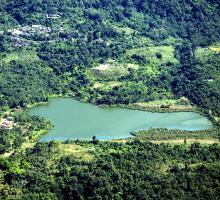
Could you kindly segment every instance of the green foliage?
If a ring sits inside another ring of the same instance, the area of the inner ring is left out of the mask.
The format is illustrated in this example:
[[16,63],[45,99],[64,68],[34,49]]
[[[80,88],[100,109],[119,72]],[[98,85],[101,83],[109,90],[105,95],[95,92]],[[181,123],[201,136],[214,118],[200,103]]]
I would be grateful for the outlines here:
[[208,56],[207,55],[207,59],[199,58],[195,57],[195,49],[189,44],[185,44],[176,47],[176,53],[180,61],[180,67],[174,70],[174,78],[172,84],[172,88],[175,94],[180,97],[185,96],[190,99],[193,103],[197,105],[201,108],[207,113],[211,113],[215,115],[220,115],[220,107],[219,103],[220,97],[219,76],[220,76],[219,64],[220,58],[219,53]]
[[5,106],[9,105],[10,107],[14,107],[19,105],[22,106],[25,104],[37,102],[47,101],[49,95],[56,93],[58,94],[62,92],[62,87],[59,81],[50,68],[49,68],[41,61],[36,60],[33,56],[33,59],[27,58],[29,60],[23,59],[19,56],[11,54],[8,54],[6,58],[3,59],[3,64],[0,70],[1,77],[0,78],[0,89],[1,93],[0,100],[0,105]]
[[12,129],[0,129],[0,154],[1,154],[12,151],[18,148],[22,145],[22,143],[31,139],[35,136],[36,132],[42,130],[48,130],[52,127],[51,123],[46,120],[40,118],[35,116],[31,117],[26,113],[20,113],[14,115],[15,120],[16,124]]
[[[17,0],[1,0],[0,11],[0,101],[1,110],[46,101],[53,94],[65,94],[70,93],[75,97],[99,104],[129,104],[139,102],[159,101],[164,99],[175,100],[185,96],[205,112],[216,116],[220,115],[219,101],[220,97],[219,52],[212,52],[207,47],[215,42],[219,42],[220,34],[220,24],[219,1],[215,0],[192,1],[162,0],[158,1],[142,0],[82,0],[78,1],[64,0],[35,1]],[[85,142],[75,142],[80,145],[94,148],[94,161],[80,160],[69,154],[64,155],[59,152],[59,146],[56,142],[42,143],[37,143],[34,147],[21,154],[14,153],[8,158],[0,158],[0,196],[4,199],[219,199],[219,168],[220,150],[218,145],[202,146],[198,144],[174,146],[162,144],[158,145],[135,140],[130,143],[122,144],[110,142],[98,142],[94,139],[95,145]],[[10,130],[0,130],[0,153],[11,152],[21,146],[23,142],[35,138],[41,130],[47,130],[51,127],[50,123],[42,119],[22,113],[14,116],[18,125]],[[144,133],[143,139],[156,139],[217,137],[219,130],[215,129],[202,132],[191,133],[182,131],[152,130]],[[89,73],[91,69],[105,63],[113,59],[120,66],[138,65],[137,68],[127,67],[125,72],[113,77],[107,76],[103,78],[93,76]],[[116,84],[106,89],[94,86],[98,81],[103,85],[111,85],[113,80]],[[40,31],[31,25],[41,25],[48,28],[49,32]],[[33,29],[31,33],[19,34],[20,30]]]
[[[1,197],[23,199],[29,198],[40,199],[133,199],[202,199],[206,198],[219,199],[219,163],[220,149],[218,145],[202,146],[198,143],[194,143],[190,146],[182,145],[174,146],[162,144],[157,145],[136,140],[132,142],[124,144],[109,142],[100,142],[94,145],[90,142],[75,142],[80,146],[94,147],[95,159],[90,162],[77,159],[72,155],[60,155],[59,150],[59,144],[54,142],[36,144],[34,148],[29,150],[23,155],[17,155],[6,160],[1,158],[0,162],[0,167],[4,173],[2,179],[4,182],[1,192]],[[20,174],[19,170],[25,170],[25,173]],[[10,186],[11,191],[8,191],[6,184]]]
[[218,127],[211,129],[207,130],[195,131],[175,130],[161,129],[150,129],[146,131],[132,132],[132,135],[134,135],[141,139],[149,141],[159,140],[159,141],[163,140],[182,139],[211,139],[215,138],[216,139],[220,139],[220,131]]

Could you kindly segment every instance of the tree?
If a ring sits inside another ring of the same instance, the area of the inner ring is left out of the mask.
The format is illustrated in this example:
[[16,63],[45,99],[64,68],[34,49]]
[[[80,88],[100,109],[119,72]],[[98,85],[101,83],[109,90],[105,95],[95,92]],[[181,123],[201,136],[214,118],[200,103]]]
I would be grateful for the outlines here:
[[92,138],[92,142],[93,144],[97,144],[98,142],[98,140],[96,136],[93,136]]

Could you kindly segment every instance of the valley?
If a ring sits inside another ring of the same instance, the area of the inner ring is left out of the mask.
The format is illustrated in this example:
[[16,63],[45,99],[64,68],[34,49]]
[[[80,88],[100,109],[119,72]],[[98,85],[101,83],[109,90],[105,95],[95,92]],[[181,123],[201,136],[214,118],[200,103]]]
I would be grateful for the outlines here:
[[1,0],[0,7],[0,156],[0,199],[83,199],[126,199],[130,200],[161,199],[219,199],[220,139],[220,13],[220,5],[218,0],[189,1],[167,0],[90,0],[62,0]]

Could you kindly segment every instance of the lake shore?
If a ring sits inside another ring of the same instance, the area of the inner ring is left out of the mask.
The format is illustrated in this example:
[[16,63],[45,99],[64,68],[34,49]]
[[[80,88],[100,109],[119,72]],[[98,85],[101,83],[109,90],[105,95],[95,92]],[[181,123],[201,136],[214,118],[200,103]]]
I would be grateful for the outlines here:
[[173,106],[169,107],[157,106],[159,105],[151,106],[143,106],[139,104],[141,103],[127,104],[129,105],[123,104],[116,104],[112,105],[102,104],[97,104],[94,102],[90,102],[84,99],[77,98],[72,94],[68,94],[64,95],[60,94],[59,95],[55,94],[54,95],[50,95],[47,102],[39,102],[31,104],[28,104],[27,107],[28,110],[36,106],[44,105],[48,105],[51,100],[52,99],[58,97],[67,98],[71,98],[75,100],[77,100],[83,103],[88,103],[99,106],[99,107],[104,108],[123,108],[127,109],[144,111],[148,112],[157,113],[166,113],[185,112],[193,112],[201,115],[206,117],[212,122],[213,126],[220,126],[220,122],[219,118],[208,113],[204,113],[203,110],[198,108],[198,107],[190,105],[184,105],[186,106],[180,105],[180,107]]
[[147,130],[150,128],[162,128],[173,129],[188,130],[192,131],[197,130],[204,130],[212,127],[212,124],[208,120],[208,119],[194,112],[159,112],[140,112],[143,110],[137,109],[131,109],[121,106],[107,106],[108,109],[100,109],[105,107],[78,101],[74,98],[63,97],[55,99],[50,98],[49,106],[44,106],[36,107],[31,110],[31,114],[45,118],[51,121],[56,126],[48,136],[41,138],[46,141],[51,140],[82,139],[91,139],[95,135],[100,140],[109,140],[127,138],[131,135],[128,133],[141,130]]
[[124,104],[114,104],[110,105],[106,104],[98,104],[94,102],[90,102],[84,99],[77,98],[73,95],[69,94],[65,95],[52,95],[48,97],[48,101],[46,102],[39,102],[31,104],[28,104],[27,107],[28,109],[32,108],[36,106],[43,105],[47,105],[50,101],[52,99],[58,97],[68,98],[72,98],[75,100],[77,100],[83,103],[88,103],[99,106],[99,107],[108,108],[125,108],[134,110],[138,110],[152,112],[163,113],[182,112],[193,112],[204,115],[204,113],[203,113],[197,109],[197,107],[189,105],[179,105],[163,106],[164,105],[159,106],[157,105],[147,106],[143,105],[146,103],[142,103]]

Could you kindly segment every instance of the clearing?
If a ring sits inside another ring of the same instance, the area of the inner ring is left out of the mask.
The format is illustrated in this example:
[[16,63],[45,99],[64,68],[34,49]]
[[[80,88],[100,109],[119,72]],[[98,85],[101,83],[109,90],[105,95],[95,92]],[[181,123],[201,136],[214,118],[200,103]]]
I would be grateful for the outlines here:
[[[131,58],[134,55],[140,55],[145,57],[149,63],[150,64],[157,64],[155,65],[162,64],[166,64],[167,62],[178,63],[178,61],[174,56],[174,47],[170,45],[171,46],[158,46],[148,47],[144,47],[128,50],[126,54],[127,58]],[[158,56],[160,53],[160,57]]]
[[156,101],[143,102],[135,103],[132,105],[140,109],[156,109],[160,108],[167,109],[171,110],[176,111],[194,110],[194,107],[190,105],[189,100],[187,98],[183,97],[181,98],[176,100],[172,99],[154,100]]
[[[189,144],[191,144],[197,142],[201,144],[208,145],[212,144],[217,143],[219,144],[219,140],[217,139],[186,139],[186,143]],[[179,144],[184,144],[184,139],[175,139],[171,140],[161,140],[151,141],[151,142],[156,144],[167,143],[176,145]]]
[[91,69],[91,74],[97,78],[107,78],[111,79],[116,77],[125,76],[129,74],[129,68],[136,69],[134,70],[138,69],[139,66],[137,64],[127,63],[118,63],[115,61],[107,61],[107,62]]
[[80,159],[87,161],[91,161],[94,157],[93,153],[92,152],[96,150],[93,148],[86,148],[76,144],[59,144],[59,150],[61,154],[65,156],[70,155],[72,155],[77,158]]

